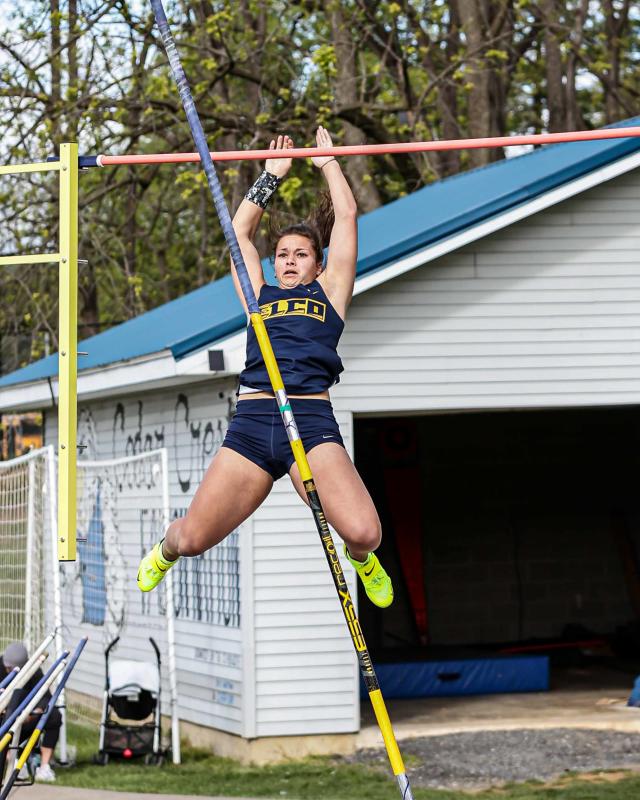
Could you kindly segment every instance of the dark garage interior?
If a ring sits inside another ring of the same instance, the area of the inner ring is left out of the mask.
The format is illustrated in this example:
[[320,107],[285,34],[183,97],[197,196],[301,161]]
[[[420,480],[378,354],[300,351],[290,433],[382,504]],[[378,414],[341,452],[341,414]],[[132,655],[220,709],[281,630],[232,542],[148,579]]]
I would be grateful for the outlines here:
[[383,543],[378,553],[394,580],[396,599],[390,608],[381,612],[360,596],[359,616],[374,662],[441,658],[453,654],[543,652],[551,656],[552,663],[593,656],[619,659],[630,666],[640,654],[640,597],[638,492],[640,485],[640,407],[632,406],[558,410],[437,414],[419,416],[355,418],[355,462],[376,503],[383,525]]

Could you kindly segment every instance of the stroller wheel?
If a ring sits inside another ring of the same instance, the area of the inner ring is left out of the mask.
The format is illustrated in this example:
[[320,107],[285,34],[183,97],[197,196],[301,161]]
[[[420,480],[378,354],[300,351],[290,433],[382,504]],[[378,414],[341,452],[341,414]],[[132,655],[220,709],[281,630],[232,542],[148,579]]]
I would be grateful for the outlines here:
[[102,766],[106,766],[109,761],[109,754],[105,752],[101,752],[93,756],[93,762],[98,765]]

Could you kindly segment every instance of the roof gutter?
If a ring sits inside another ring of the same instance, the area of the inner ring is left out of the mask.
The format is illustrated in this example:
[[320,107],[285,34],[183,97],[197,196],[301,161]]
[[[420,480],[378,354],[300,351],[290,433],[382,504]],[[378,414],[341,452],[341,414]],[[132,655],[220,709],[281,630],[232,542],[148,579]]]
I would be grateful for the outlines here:
[[[119,395],[143,392],[212,379],[237,377],[244,364],[245,330],[231,337],[214,349],[216,357],[211,360],[209,353],[212,348],[206,348],[176,361],[170,349],[92,369],[84,370],[78,374],[78,401],[85,402]],[[47,379],[12,385],[0,389],[0,411],[18,411],[39,410],[56,407],[58,402],[58,376]],[[212,362],[216,364],[217,369],[211,367]]]

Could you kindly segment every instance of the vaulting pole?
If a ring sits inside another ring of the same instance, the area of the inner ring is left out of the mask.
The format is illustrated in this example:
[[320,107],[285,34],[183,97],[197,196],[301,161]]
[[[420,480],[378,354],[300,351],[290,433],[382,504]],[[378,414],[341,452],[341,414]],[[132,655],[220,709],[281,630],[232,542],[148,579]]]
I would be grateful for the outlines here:
[[[306,158],[322,156],[370,156],[456,150],[477,149],[594,141],[640,137],[640,126],[631,126],[596,130],[465,139],[369,145],[337,146],[330,148],[311,147],[282,150],[249,150],[210,152],[209,156],[215,161],[234,161],[261,160],[269,158]],[[99,166],[189,163],[201,161],[201,153],[181,153],[80,156],[78,165],[83,168]]]
[[250,316],[278,405],[321,540],[352,640],[355,647],[361,670],[385,744],[392,768],[397,780],[403,800],[414,800],[401,756],[348,588],[336,550],[315,486],[314,481],[279,370],[232,224],[231,220],[207,145],[206,140],[167,20],[161,0],[150,0],[189,124],[202,164],[225,237],[231,253]]
[[2,752],[11,741],[15,727],[16,722],[21,719],[25,712],[30,713],[30,711],[42,697],[59,672],[64,666],[64,661],[69,656],[69,651],[64,651],[57,659],[32,690],[28,694],[16,709],[10,712],[0,727],[0,752]]
[[[20,772],[37,743],[77,661],[87,641],[87,637],[83,637],[78,644],[71,658],[64,668],[57,687],[54,691],[46,708],[40,716],[35,728],[16,762],[14,767],[0,793],[0,800],[6,800]],[[60,668],[61,671],[65,662],[62,662]]]

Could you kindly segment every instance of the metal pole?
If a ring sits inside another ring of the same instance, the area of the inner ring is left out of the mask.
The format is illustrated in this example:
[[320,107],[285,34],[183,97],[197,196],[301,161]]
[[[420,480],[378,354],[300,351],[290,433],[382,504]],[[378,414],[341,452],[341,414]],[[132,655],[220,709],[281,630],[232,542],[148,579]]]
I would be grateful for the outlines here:
[[34,459],[30,459],[28,467],[27,514],[26,553],[25,584],[25,609],[24,642],[29,653],[33,645],[33,627],[32,623],[33,611],[33,592],[41,590],[40,580],[34,588],[33,581],[33,569],[35,530],[35,480],[36,472]]
[[59,478],[58,487],[58,539],[57,543],[58,559],[62,561],[76,561],[76,505],[77,381],[77,305],[78,281],[78,144],[61,144],[60,155],[59,241],[60,259],[59,284],[59,368],[58,435]]
[[[177,681],[174,590],[173,570],[169,570],[165,581],[166,595],[167,643],[170,696],[171,724],[172,760],[175,765],[181,763]],[[162,475],[163,519],[164,531],[170,523],[170,503],[168,467],[168,450],[164,447],[161,451]]]
[[[53,588],[53,617],[55,636],[55,653],[61,653],[63,648],[62,623],[62,612],[60,566],[56,554],[58,534],[57,521],[55,453],[53,446],[49,445],[47,449],[48,489],[50,500],[49,507],[51,535],[51,557]],[[64,689],[60,693],[60,710],[62,721],[59,742],[60,761],[64,764],[68,763],[66,699]]]

